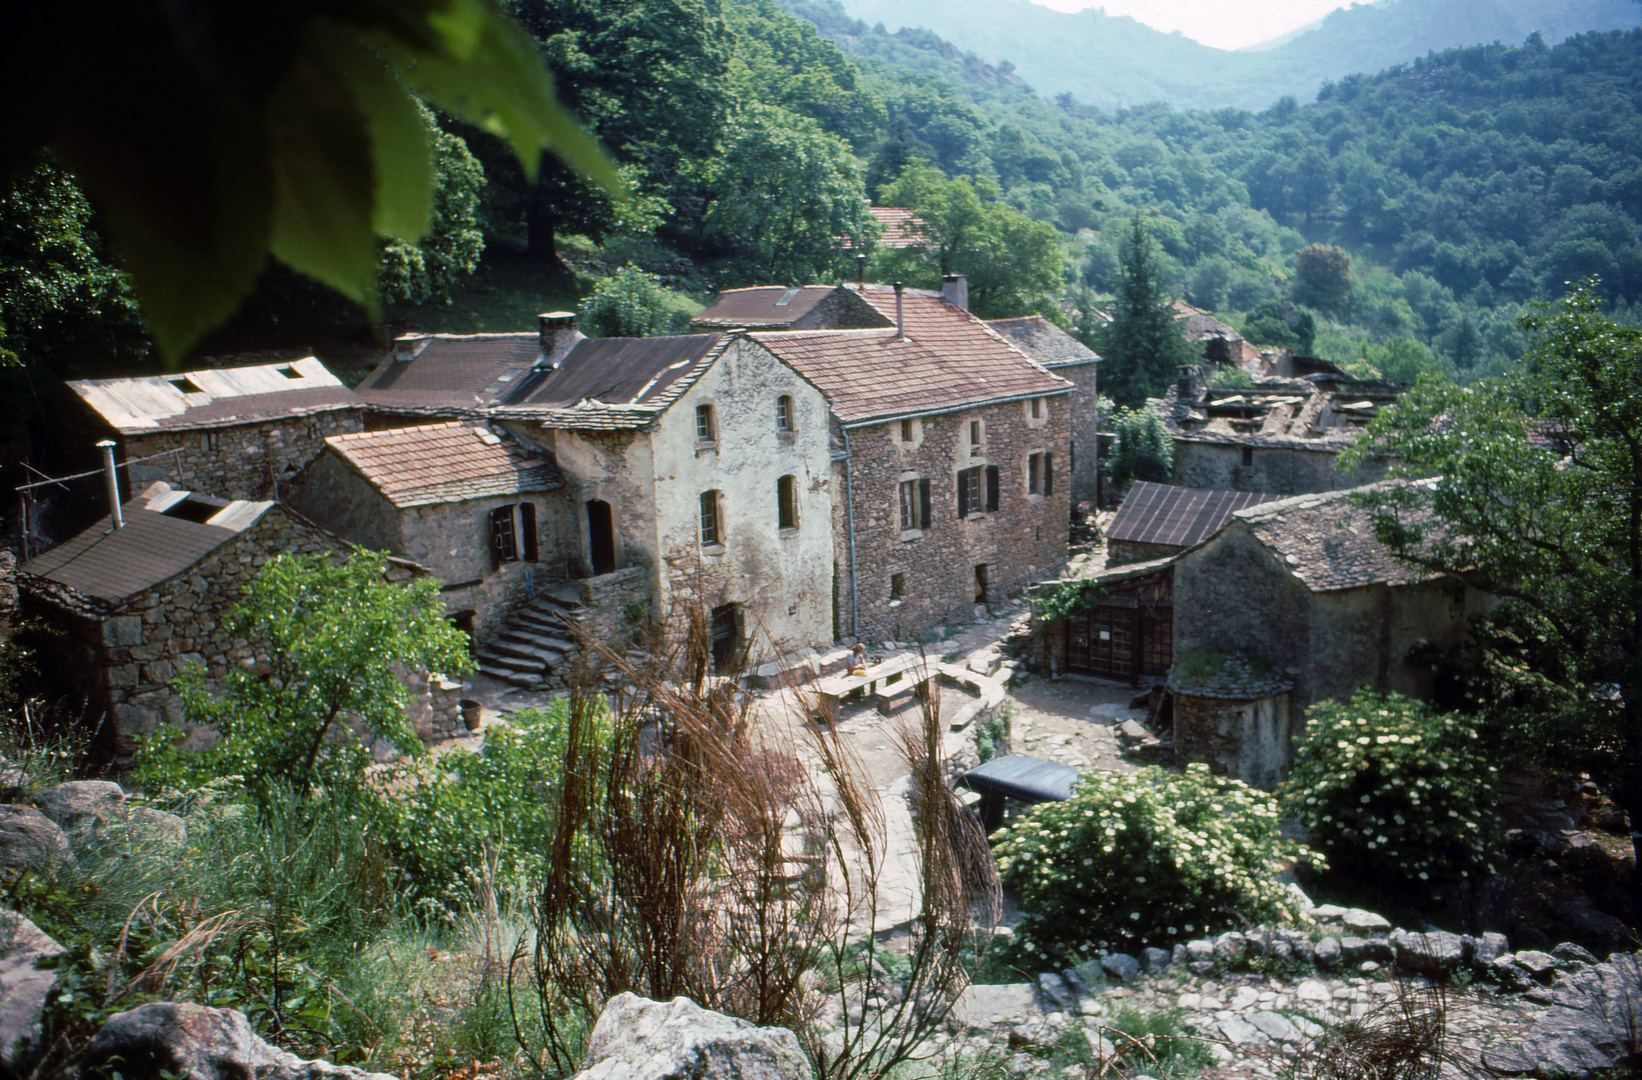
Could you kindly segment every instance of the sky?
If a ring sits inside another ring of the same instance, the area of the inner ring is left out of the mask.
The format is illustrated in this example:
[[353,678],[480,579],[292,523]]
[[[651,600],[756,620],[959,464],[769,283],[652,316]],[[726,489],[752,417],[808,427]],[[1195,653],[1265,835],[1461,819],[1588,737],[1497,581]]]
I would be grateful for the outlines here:
[[1127,15],[1148,26],[1164,32],[1179,31],[1187,37],[1217,48],[1234,49],[1268,40],[1319,20],[1334,9],[1353,5],[1347,0],[1034,0],[1056,9],[1069,12],[1090,8],[1103,8],[1109,16]]

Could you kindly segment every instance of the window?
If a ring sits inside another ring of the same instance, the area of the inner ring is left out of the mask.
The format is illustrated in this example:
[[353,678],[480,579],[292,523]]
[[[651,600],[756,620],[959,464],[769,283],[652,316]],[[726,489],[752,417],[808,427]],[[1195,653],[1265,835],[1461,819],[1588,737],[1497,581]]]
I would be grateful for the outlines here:
[[900,435],[901,441],[910,443],[914,441],[914,421],[909,418],[900,420]]
[[719,497],[720,493],[714,489],[701,493],[700,500],[701,539],[703,545],[716,545],[721,543],[721,530]]
[[971,455],[979,455],[982,451],[982,423],[979,419],[970,421],[969,428],[969,439]]
[[716,424],[713,405],[703,404],[696,407],[696,422],[697,442],[702,443],[708,443],[716,441]]
[[1042,398],[1032,398],[1030,401],[1030,417],[1035,420],[1042,418]]
[[778,432],[789,433],[794,432],[793,409],[793,398],[788,395],[780,395],[776,403],[776,422]]
[[1053,480],[1051,455],[1046,451],[1029,454],[1028,467],[1028,490],[1031,495],[1051,496]]
[[[979,466],[960,471],[958,478],[959,517],[982,514],[983,510],[987,512],[996,512],[1000,505],[1000,471],[998,466]],[[984,504],[983,500],[983,479],[984,483]]]
[[1252,447],[1244,446],[1241,451],[1241,464],[1245,467],[1249,467],[1253,465],[1254,452]]
[[901,481],[899,488],[900,521],[903,532],[927,528],[931,515],[930,505],[931,499],[929,479],[908,479]]
[[904,598],[905,594],[905,573],[897,573],[891,575],[890,598],[896,600]]
[[798,506],[797,477],[790,475],[779,477],[778,484],[778,520],[780,529],[796,529],[798,525]]
[[489,516],[490,525],[493,569],[498,569],[505,563],[519,560],[514,524],[514,505],[507,505],[493,509]]

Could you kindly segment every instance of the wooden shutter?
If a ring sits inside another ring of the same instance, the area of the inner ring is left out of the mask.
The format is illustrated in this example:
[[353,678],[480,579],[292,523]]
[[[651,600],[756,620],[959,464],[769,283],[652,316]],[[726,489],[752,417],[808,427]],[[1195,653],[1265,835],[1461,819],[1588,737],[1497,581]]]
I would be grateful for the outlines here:
[[1045,452],[1043,456],[1042,470],[1043,478],[1043,493],[1046,497],[1053,494],[1053,480],[1052,457],[1051,453]]
[[533,562],[538,561],[538,548],[536,524],[536,505],[531,502],[520,503],[521,522],[523,537],[523,556],[526,561]]
[[503,563],[517,560],[517,553],[514,532],[514,516],[512,504],[494,509],[490,515],[491,538],[493,569],[500,569]]
[[969,499],[969,488],[968,481],[970,477],[970,470],[961,470],[957,475],[958,517],[962,518],[967,516],[970,512]]
[[997,512],[1000,506],[1001,480],[1000,466],[990,465],[986,467],[986,509],[990,512]]
[[929,528],[932,519],[931,508],[931,484],[927,478],[918,480],[919,487],[920,515],[918,528]]

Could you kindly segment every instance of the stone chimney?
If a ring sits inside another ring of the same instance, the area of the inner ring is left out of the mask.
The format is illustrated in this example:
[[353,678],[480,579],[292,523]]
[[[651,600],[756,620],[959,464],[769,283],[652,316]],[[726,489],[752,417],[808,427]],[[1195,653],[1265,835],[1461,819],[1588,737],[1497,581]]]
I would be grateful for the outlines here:
[[545,366],[556,367],[559,362],[584,336],[577,327],[574,312],[556,311],[539,314],[539,340]]
[[969,311],[969,298],[967,280],[966,275],[943,275],[941,293],[942,297],[957,308],[965,311]]
[[425,347],[429,340],[429,336],[425,334],[410,334],[395,338],[393,342],[393,359],[397,362],[406,362],[415,358]]
[[897,330],[896,339],[901,340],[906,338],[904,319],[904,288],[902,282],[895,282],[893,287],[896,301],[896,326]]
[[1190,403],[1200,401],[1206,392],[1206,379],[1204,366],[1196,364],[1183,364],[1178,367],[1177,402]]

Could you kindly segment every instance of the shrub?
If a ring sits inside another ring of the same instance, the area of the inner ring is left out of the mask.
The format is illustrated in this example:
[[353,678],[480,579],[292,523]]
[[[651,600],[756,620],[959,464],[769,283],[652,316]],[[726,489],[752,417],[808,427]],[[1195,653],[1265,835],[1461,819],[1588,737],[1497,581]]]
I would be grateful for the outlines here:
[[1115,482],[1121,485],[1133,480],[1166,483],[1170,480],[1173,464],[1173,441],[1158,411],[1151,408],[1119,409],[1113,416],[1113,427],[1118,439],[1112,468]]
[[655,277],[632,265],[628,265],[599,280],[582,306],[579,322],[584,333],[598,337],[642,337],[666,334],[677,330],[680,316]]
[[1492,809],[1497,801],[1497,771],[1486,762],[1474,719],[1434,713],[1426,704],[1395,694],[1383,695],[1363,690],[1348,702],[1330,701],[1312,706],[1293,769],[1283,788],[1284,807],[1311,831],[1316,846],[1355,878],[1385,886],[1407,881],[1407,892],[1439,896],[1477,874],[1494,870],[1487,861],[1495,827]]
[[1276,801],[1238,781],[1213,775],[1205,764],[1191,764],[1178,776],[1153,767],[1129,775],[1095,771],[1082,776],[1070,801],[1041,804],[997,840],[995,848],[1004,885],[1018,892],[1029,915],[1018,930],[1029,950],[1088,955],[1100,950],[1160,944],[1283,915],[1287,896],[1277,877],[1285,860],[1300,856],[1301,849],[1280,839]]

